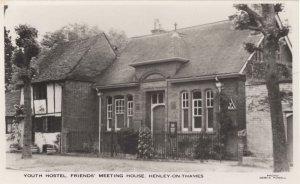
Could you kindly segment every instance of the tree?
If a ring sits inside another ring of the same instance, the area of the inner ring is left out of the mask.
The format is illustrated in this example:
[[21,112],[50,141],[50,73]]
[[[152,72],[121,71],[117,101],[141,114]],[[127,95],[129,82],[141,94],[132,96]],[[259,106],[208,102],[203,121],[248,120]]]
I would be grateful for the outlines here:
[[24,126],[23,143],[22,158],[24,159],[32,157],[31,149],[32,139],[32,120],[31,115],[32,117],[31,102],[31,82],[32,78],[35,74],[36,69],[33,67],[32,60],[33,58],[38,56],[40,49],[39,45],[36,39],[37,39],[38,31],[34,28],[28,25],[20,25],[15,28],[16,33],[18,36],[16,39],[16,45],[17,47],[14,53],[12,61],[15,66],[19,68],[18,77],[23,82],[24,88],[24,109],[25,119]]
[[5,52],[4,50],[5,56],[5,90],[7,91],[12,78],[12,65],[11,60],[14,48],[11,41],[11,36],[9,36],[9,32],[11,32],[5,28],[7,27],[4,27],[4,32]]
[[[65,41],[71,41],[88,38],[103,33],[97,26],[91,27],[85,24],[81,24],[73,23],[75,24],[70,24],[66,26],[64,26],[56,31],[52,32],[47,32],[44,36],[41,42],[42,47],[46,50],[46,51],[54,46],[60,42]],[[124,31],[119,30],[115,29],[110,29],[110,30],[107,34],[107,36],[114,49],[120,52],[123,50],[126,45],[128,41],[128,39]]]
[[274,172],[280,172],[289,171],[289,167],[288,163],[285,133],[283,121],[281,98],[279,86],[279,76],[277,71],[276,56],[276,52],[279,48],[280,42],[288,33],[289,31],[288,27],[279,28],[276,23],[276,16],[278,12],[282,11],[282,6],[279,4],[267,4],[253,5],[260,8],[261,13],[259,13],[245,4],[238,4],[238,5],[233,6],[239,10],[237,14],[231,17],[236,29],[245,29],[252,30],[263,35],[262,48],[257,47],[251,43],[246,43],[245,46],[246,50],[251,53],[257,50],[261,50],[263,54],[265,65],[265,80],[267,88],[268,94],[268,100],[270,105],[271,119],[273,142],[273,152]]
[[107,35],[108,35],[108,38],[111,44],[114,48],[116,51],[120,52],[124,49],[128,42],[128,39],[124,31],[115,29],[110,29]]

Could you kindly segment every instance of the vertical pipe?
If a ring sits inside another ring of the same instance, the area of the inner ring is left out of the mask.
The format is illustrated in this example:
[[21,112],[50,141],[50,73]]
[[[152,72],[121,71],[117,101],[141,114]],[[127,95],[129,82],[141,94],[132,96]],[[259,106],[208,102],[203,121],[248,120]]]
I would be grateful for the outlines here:
[[99,128],[98,132],[99,130],[99,134],[98,137],[99,135],[98,142],[98,147],[99,151],[98,149],[99,154],[101,153],[100,148],[101,150],[101,122],[102,118],[101,114],[102,110],[102,102],[101,97],[102,95],[100,91],[96,88],[97,94],[97,95],[99,98],[99,118],[98,125],[99,123]]

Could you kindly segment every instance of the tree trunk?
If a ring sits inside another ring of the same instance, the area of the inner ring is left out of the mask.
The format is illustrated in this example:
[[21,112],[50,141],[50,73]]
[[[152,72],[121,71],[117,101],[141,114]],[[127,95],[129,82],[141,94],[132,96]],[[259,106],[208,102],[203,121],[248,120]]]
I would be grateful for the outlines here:
[[279,86],[279,79],[277,70],[276,57],[276,51],[278,48],[278,40],[273,38],[272,32],[276,27],[276,22],[275,18],[274,5],[268,4],[270,5],[264,5],[263,9],[266,26],[266,33],[263,43],[263,52],[264,60],[266,64],[266,76],[265,76],[268,93],[268,98],[270,106],[273,143],[273,154],[274,172],[280,172],[289,171],[289,168],[287,156],[287,148],[286,141],[285,130],[283,122],[283,115],[282,108],[280,91]]
[[23,140],[22,159],[24,159],[31,158],[32,156],[31,148],[32,142],[32,119],[31,100],[31,82],[24,82],[24,108],[25,114],[24,131]]

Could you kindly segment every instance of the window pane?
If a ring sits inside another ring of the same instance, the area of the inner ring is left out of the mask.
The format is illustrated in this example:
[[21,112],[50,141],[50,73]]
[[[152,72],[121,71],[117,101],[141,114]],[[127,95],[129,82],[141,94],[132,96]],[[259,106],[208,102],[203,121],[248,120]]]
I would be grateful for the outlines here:
[[201,128],[202,121],[202,117],[194,117],[194,128]]
[[123,128],[124,126],[124,115],[122,114],[118,114],[117,117],[117,128]]
[[163,93],[159,93],[158,100],[159,98],[158,102],[159,100],[159,103],[163,103],[164,102],[164,98]]
[[207,114],[208,118],[207,116],[208,120],[207,119],[208,122],[208,126],[207,124],[208,128],[213,128],[213,108],[209,108],[207,109],[208,115]]
[[184,120],[183,125],[184,128],[188,128],[188,109],[184,109],[183,112],[183,122]]
[[131,116],[129,117],[128,118],[128,128],[132,128],[133,126],[133,117]]
[[108,122],[108,128],[111,128],[112,126],[112,119],[109,119]]
[[152,104],[157,104],[157,94],[155,93],[156,94],[152,94]]
[[61,118],[59,117],[48,117],[47,121],[48,131],[46,132],[60,132],[61,130]]

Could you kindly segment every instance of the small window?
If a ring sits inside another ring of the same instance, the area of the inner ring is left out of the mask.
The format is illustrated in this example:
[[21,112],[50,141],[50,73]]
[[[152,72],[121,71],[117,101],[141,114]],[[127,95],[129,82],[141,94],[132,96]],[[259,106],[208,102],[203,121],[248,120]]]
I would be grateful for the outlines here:
[[107,97],[107,130],[110,131],[112,127],[112,97]]
[[210,132],[213,131],[213,111],[214,101],[213,92],[212,90],[208,90],[207,92],[206,90],[206,130]]
[[151,96],[151,100],[152,104],[163,104],[164,102],[164,93],[162,92],[155,92],[157,93],[153,93]]
[[9,117],[7,117],[6,120],[6,134],[12,133],[13,131],[13,125],[14,121],[13,123],[13,118]]
[[192,124],[192,130],[195,131],[201,131],[203,118],[202,113],[203,115],[202,108],[202,95],[201,91],[195,91],[197,92],[193,92],[193,106],[192,117],[193,115]]
[[33,88],[33,92],[34,100],[46,99],[47,97],[47,91],[46,84],[37,84],[39,85],[35,85]]
[[181,110],[181,114],[182,130],[184,131],[188,131],[188,122],[189,106],[189,96],[188,92],[183,92],[181,95],[181,105],[182,103]]

